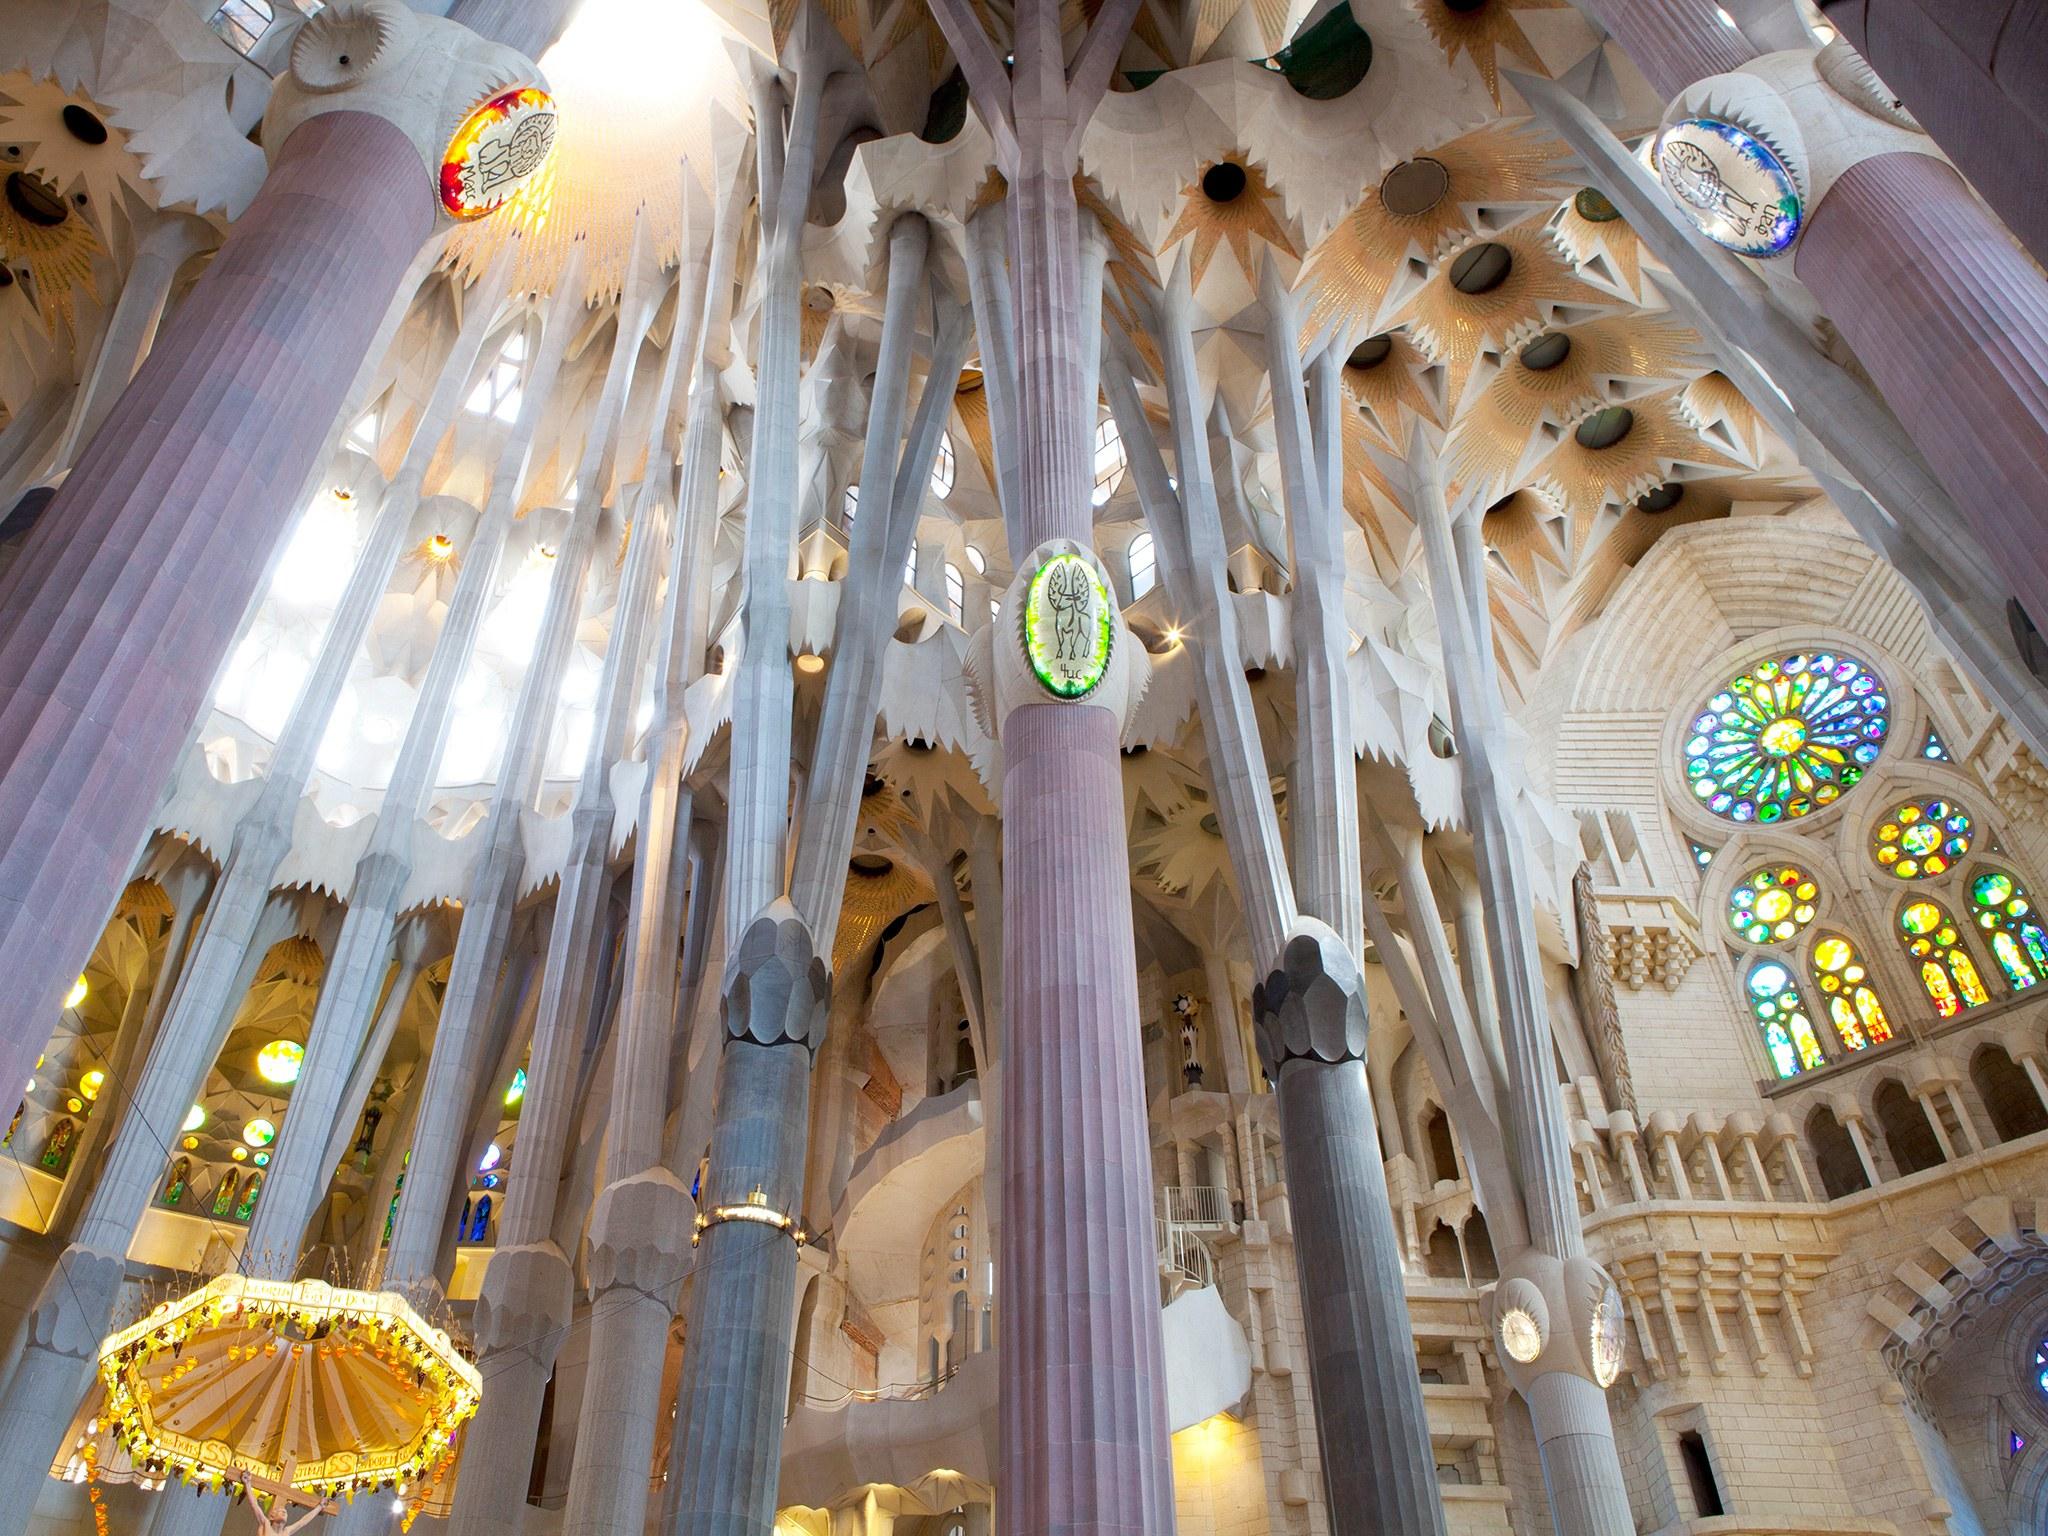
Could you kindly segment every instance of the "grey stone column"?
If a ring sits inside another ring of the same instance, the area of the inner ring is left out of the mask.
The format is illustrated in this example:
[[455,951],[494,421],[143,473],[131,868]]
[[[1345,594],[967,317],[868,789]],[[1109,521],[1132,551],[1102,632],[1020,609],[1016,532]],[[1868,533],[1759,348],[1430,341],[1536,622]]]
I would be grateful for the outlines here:
[[1302,918],[1285,947],[1282,963],[1254,992],[1262,1064],[1276,1084],[1319,1446],[1334,1530],[1351,1534],[1445,1532],[1394,1226],[1365,1066],[1368,1026],[1362,977],[1349,950],[1325,924]]
[[676,1415],[675,1451],[662,1526],[673,1536],[766,1536],[773,1529],[783,1423],[796,1321],[792,1305],[799,1253],[794,1214],[801,1199],[811,1064],[822,1035],[830,978],[803,922],[787,899],[777,899],[747,930],[728,965],[724,1025],[710,1168],[701,1203],[703,1226],[690,1289],[686,1353]]

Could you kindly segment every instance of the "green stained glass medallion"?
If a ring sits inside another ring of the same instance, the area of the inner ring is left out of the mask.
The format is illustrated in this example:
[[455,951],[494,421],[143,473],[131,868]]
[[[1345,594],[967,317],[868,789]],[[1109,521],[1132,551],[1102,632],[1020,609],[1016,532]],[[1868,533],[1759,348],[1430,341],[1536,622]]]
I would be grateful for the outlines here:
[[1061,699],[1081,699],[1093,691],[1105,676],[1114,642],[1113,607],[1101,575],[1087,558],[1070,550],[1052,555],[1034,573],[1026,590],[1022,616],[1024,644],[1033,673],[1048,692]]

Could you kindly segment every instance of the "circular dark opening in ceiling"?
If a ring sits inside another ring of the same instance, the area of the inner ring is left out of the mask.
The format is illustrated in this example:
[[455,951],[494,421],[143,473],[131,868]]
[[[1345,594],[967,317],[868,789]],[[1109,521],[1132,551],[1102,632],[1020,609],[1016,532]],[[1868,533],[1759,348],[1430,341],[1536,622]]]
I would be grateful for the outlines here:
[[1674,481],[1667,481],[1638,497],[1634,504],[1638,511],[1651,515],[1661,514],[1669,511],[1681,502],[1685,493],[1684,484]]
[[64,125],[74,138],[90,146],[104,145],[110,136],[103,121],[95,114],[81,105],[68,104],[62,109],[61,118]]
[[1585,187],[1576,194],[1573,201],[1574,208],[1580,217],[1590,222],[1610,222],[1620,219],[1620,212],[1605,193],[1594,187]]
[[1203,815],[1198,823],[1202,831],[1212,836],[1220,836],[1220,822],[1218,817],[1214,812]]
[[1470,14],[1484,9],[1490,0],[1444,0],[1445,8],[1453,13],[1462,14]]
[[1347,367],[1363,371],[1374,369],[1387,360],[1393,349],[1393,338],[1386,333],[1364,339],[1352,349],[1347,360]]
[[14,273],[4,265],[0,265],[0,289],[4,289],[13,285],[15,281]]
[[8,203],[17,214],[29,223],[46,228],[60,226],[68,216],[69,210],[61,194],[46,182],[27,172],[17,171],[9,174],[5,184],[5,193]]
[[1634,425],[1634,415],[1627,407],[1611,406],[1594,412],[1579,423],[1574,433],[1575,441],[1583,448],[1596,451],[1611,448],[1628,436]]
[[1465,248],[1454,260],[1449,273],[1451,285],[1458,291],[1469,296],[1481,295],[1495,290],[1504,283],[1512,270],[1513,256],[1507,247],[1492,241]]
[[1561,365],[1570,354],[1572,345],[1569,336],[1562,332],[1550,332],[1533,339],[1521,348],[1519,355],[1522,365],[1531,371],[1540,372],[1550,371]]
[[889,858],[871,854],[857,854],[850,861],[850,868],[853,873],[868,878],[877,878],[891,872],[895,866]]
[[1201,183],[1204,194],[1214,203],[1232,202],[1246,190],[1248,179],[1244,166],[1224,160],[1211,167],[1203,174]]
[[1380,190],[1381,202],[1388,213],[1398,217],[1416,217],[1428,212],[1442,202],[1449,189],[1450,180],[1448,170],[1439,161],[1425,156],[1403,161],[1392,168],[1383,179]]

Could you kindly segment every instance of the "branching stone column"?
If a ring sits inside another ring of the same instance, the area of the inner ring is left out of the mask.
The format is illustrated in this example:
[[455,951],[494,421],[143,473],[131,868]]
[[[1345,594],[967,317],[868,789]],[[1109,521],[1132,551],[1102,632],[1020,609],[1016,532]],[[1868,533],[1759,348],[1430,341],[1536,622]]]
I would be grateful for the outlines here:
[[1276,1085],[1318,1432],[1335,1531],[1439,1533],[1445,1530],[1400,1261],[1365,1064],[1368,1030],[1363,979],[1350,952],[1327,925],[1303,917],[1285,947],[1281,966],[1254,990],[1261,1062]]
[[[639,511],[632,526],[583,769],[571,811],[571,849],[562,871],[550,935],[539,1017],[533,1037],[518,1147],[496,1243],[476,1304],[473,1329],[483,1373],[493,1384],[468,1431],[450,1530],[461,1536],[484,1536],[516,1525],[521,1517],[545,1391],[574,1306],[572,1257],[552,1237],[569,1135],[578,1107],[582,1050],[602,952],[608,951],[604,899],[611,885],[607,864],[615,808],[609,784],[629,730],[657,572],[667,549],[663,494],[643,483],[636,488]],[[652,419],[659,440],[670,411],[684,338],[678,337],[664,368]],[[603,1391],[604,1383],[592,1379],[586,1391]]]
[[276,85],[266,123],[273,164],[262,188],[40,519],[28,547],[0,581],[0,962],[13,998],[0,1022],[0,1080],[25,1080],[49,1019],[112,906],[145,835],[157,794],[288,524],[278,514],[303,484],[365,351],[436,219],[435,179],[449,112],[465,113],[491,85],[537,78],[532,64],[448,24],[387,5],[392,23],[376,55],[350,62],[340,38],[354,17],[316,18],[299,33],[292,72]]
[[326,1152],[344,1092],[363,1045],[386,973],[403,892],[410,877],[413,835],[432,790],[455,707],[456,691],[470,663],[489,599],[497,587],[500,564],[531,444],[580,313],[580,246],[565,269],[544,327],[519,416],[501,451],[488,500],[462,552],[462,566],[367,848],[357,863],[345,914],[307,1036],[305,1058],[248,1242],[251,1257],[273,1273],[288,1272],[335,1165]]
[[1529,1245],[1501,1253],[1502,1282],[1495,1290],[1493,1325],[1505,1371],[1528,1403],[1542,1458],[1552,1515],[1559,1536],[1631,1536],[1634,1524],[1604,1393],[1621,1368],[1622,1303],[1617,1289],[1585,1252],[1533,920],[1533,894],[1528,884],[1503,756],[1503,714],[1488,628],[1484,569],[1471,548],[1478,508],[1460,508],[1469,526],[1459,528],[1445,498],[1437,454],[1418,424],[1409,451],[1411,510],[1422,537],[1460,755],[1463,802],[1472,839],[1497,994],[1506,1072],[1505,1121],[1527,1222]]
[[[1210,777],[1253,951],[1280,966],[1253,994],[1262,1059],[1279,1092],[1281,1137],[1296,1220],[1296,1250],[1330,1528],[1347,1536],[1386,1531],[1442,1533],[1442,1518],[1394,1227],[1365,1064],[1368,1028],[1356,926],[1349,940],[1316,914],[1363,925],[1353,754],[1335,695],[1338,667],[1306,665],[1302,649],[1321,643],[1314,625],[1297,619],[1299,672],[1296,865],[1290,885],[1255,712],[1242,668],[1190,327],[1192,305],[1185,263],[1177,263],[1166,286],[1159,330],[1181,483],[1175,493],[1123,357],[1112,358],[1103,375],[1171,593],[1195,646]],[[1273,311],[1275,399],[1283,463],[1291,462],[1288,498],[1300,585],[1342,581],[1317,521],[1324,513],[1308,457],[1309,433],[1290,306],[1269,277],[1267,303]],[[1226,976],[1215,1004],[1219,1020],[1235,1011]],[[1314,833],[1300,831],[1313,806]]]

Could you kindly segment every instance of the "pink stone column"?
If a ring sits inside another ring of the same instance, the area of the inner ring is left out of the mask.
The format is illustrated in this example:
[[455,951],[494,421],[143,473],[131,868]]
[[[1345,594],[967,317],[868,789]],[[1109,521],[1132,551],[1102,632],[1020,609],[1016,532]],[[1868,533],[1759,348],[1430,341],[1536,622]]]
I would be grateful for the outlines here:
[[997,1294],[1003,1356],[1001,1473],[1005,1527],[1021,1531],[1154,1536],[1172,1532],[1173,1508],[1147,1130],[1116,716],[1098,706],[1046,704],[1018,707],[1004,726],[1004,899],[1003,1238]]
[[[1174,1504],[1123,798],[1118,715],[1096,704],[1050,701],[1016,706],[1003,723],[1003,911],[1002,1230],[997,1297],[1003,1352],[1000,1473],[1004,1530],[1062,1536],[1172,1536]],[[1083,338],[1079,222],[1069,155],[1068,80],[1053,4],[1020,4],[1014,44],[1014,107],[1020,158],[1008,195],[1018,386],[1019,505],[1006,507],[1011,556],[1022,565],[1047,538],[1093,546],[1091,449],[1097,398]]]
[[25,1079],[61,1001],[119,892],[148,826],[155,800],[296,508],[295,500],[383,314],[434,223],[435,192],[417,151],[400,129],[368,113],[338,112],[309,119],[283,145],[262,189],[98,431],[0,585],[0,973],[11,978],[0,1026],[0,1081]]
[[2011,0],[1990,4],[1961,4],[1954,0],[1822,0],[1823,12],[1905,104],[2009,226],[2037,255],[2048,256],[2048,11]]
[[1819,300],[1987,549],[1997,552],[2015,595],[2039,628],[2048,630],[2048,532],[2041,510],[2042,471],[2048,463],[2048,283],[1949,165],[1929,156],[1897,152],[1861,161],[1834,183],[1813,212],[1795,253],[1797,275]]
[[1715,0],[1581,0],[1581,8],[1591,14],[1611,35],[1660,95],[1669,98],[1687,85],[1706,76],[1732,71],[1756,56],[1756,50],[1739,30],[1721,21]]

